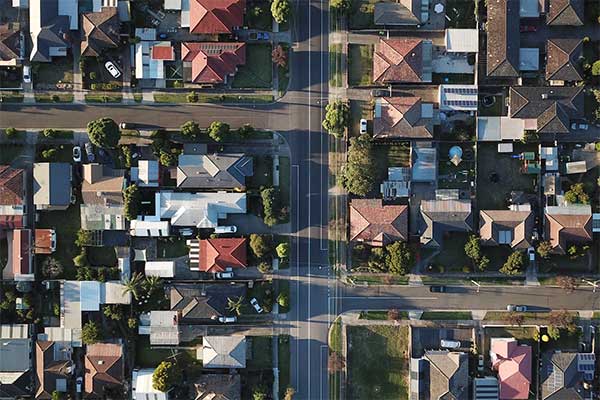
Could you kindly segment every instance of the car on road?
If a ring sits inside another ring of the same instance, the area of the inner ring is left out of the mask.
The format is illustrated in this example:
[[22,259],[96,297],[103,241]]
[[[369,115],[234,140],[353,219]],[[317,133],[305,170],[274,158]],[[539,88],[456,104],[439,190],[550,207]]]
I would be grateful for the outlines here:
[[236,233],[237,231],[237,227],[234,225],[230,226],[217,226],[214,231],[214,233],[221,234],[232,233]]
[[72,150],[72,155],[73,161],[77,163],[81,162],[82,158],[81,146],[74,146]]
[[135,128],[135,124],[127,122],[121,122],[119,125],[120,129],[133,129]]
[[526,312],[528,311],[528,307],[525,305],[516,305],[510,304],[505,308],[510,312]]
[[440,347],[444,348],[453,349],[457,349],[461,347],[461,342],[456,340],[452,340],[442,339],[440,342]]
[[109,61],[107,61],[104,65],[107,70],[115,79],[120,77],[121,75],[121,73],[114,64],[113,62]]
[[234,278],[234,272],[230,270],[229,271],[217,272],[215,275],[216,279],[230,279]]
[[31,67],[27,65],[26,64],[23,68],[23,82],[26,83],[31,83]]
[[86,142],[84,146],[88,160],[91,164],[92,163],[95,161],[95,155],[93,151],[93,146],[90,142]]
[[530,32],[536,32],[537,30],[538,29],[534,26],[530,25],[521,25],[520,27],[520,31],[521,33]]
[[433,285],[429,287],[429,291],[435,293],[445,293],[447,290],[446,286],[440,285]]
[[383,97],[390,96],[390,90],[388,89],[373,89],[371,92],[372,97]]
[[81,393],[82,392],[83,382],[83,378],[81,376],[76,378],[76,391],[77,393]]
[[252,298],[250,301],[250,303],[259,314],[263,312],[263,311],[262,307],[258,304],[258,302],[256,298]]
[[367,120],[363,118],[363,119],[360,120],[360,134],[364,134],[367,133]]
[[237,317],[233,316],[229,317],[224,316],[220,316],[218,319],[219,322],[224,323],[234,323],[237,321]]

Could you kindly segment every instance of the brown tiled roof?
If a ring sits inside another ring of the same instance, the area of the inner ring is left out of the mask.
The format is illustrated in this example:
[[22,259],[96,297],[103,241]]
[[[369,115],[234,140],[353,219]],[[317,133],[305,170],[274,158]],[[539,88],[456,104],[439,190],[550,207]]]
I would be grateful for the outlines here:
[[423,44],[421,39],[414,39],[381,39],[376,46],[373,57],[373,81],[382,83],[391,82],[422,82],[423,64]]
[[550,242],[555,252],[563,254],[565,253],[569,244],[574,243],[578,244],[592,242],[592,217],[591,208],[587,206],[574,205],[565,207],[547,207],[545,214],[545,239]]
[[52,254],[52,237],[55,232],[53,229],[35,229],[35,254]]
[[207,83],[216,84],[223,83],[227,76],[235,74],[238,66],[246,64],[246,51],[245,43],[207,42],[198,43],[184,42],[181,45],[181,55],[182,61],[191,63],[191,82],[196,83]]
[[0,165],[0,205],[12,206],[17,205],[23,205],[24,191],[23,185],[24,183],[24,170],[20,169],[15,169],[5,165]]
[[82,184],[82,196],[84,204],[115,205],[119,205],[123,204],[123,199],[122,192],[124,185],[124,170],[115,170],[100,164],[85,164],[83,171],[84,178]]
[[579,26],[584,25],[584,0],[549,0],[549,7],[546,19],[548,25],[560,25]]
[[497,77],[517,77],[519,74],[519,57],[520,39],[519,16],[519,0],[488,0],[487,17],[487,75]]
[[124,368],[122,346],[118,344],[102,343],[96,343],[98,344],[88,345],[85,360],[85,392],[89,394],[94,394],[98,396],[103,396],[106,388],[109,387],[119,386],[123,384],[124,372]]
[[364,242],[372,246],[383,246],[391,242],[400,240],[405,241],[408,239],[408,206],[404,205],[383,205],[382,199],[353,199],[350,205],[350,240],[355,241]]
[[530,246],[530,241],[534,226],[534,214],[530,211],[494,210],[480,210],[480,236],[484,244],[491,245],[496,245],[500,244],[500,231],[511,231],[511,242],[507,243],[513,248],[526,248]]
[[99,56],[104,49],[109,48],[115,48],[119,46],[119,40],[120,26],[117,7],[102,7],[101,12],[85,13],[82,16],[82,27],[81,56]]
[[35,346],[36,389],[35,396],[36,399],[52,399],[52,393],[56,388],[57,379],[69,379],[68,368],[71,364],[70,360],[54,360],[55,342],[49,341],[36,341]]
[[582,41],[578,39],[549,39],[547,43],[547,53],[546,76],[546,80],[578,81],[583,79],[580,58],[582,54]]
[[8,24],[2,24],[0,27],[0,60],[4,61],[8,61],[20,58],[20,35],[18,30],[11,29]]
[[379,99],[380,105],[375,107],[380,107],[381,115],[374,118],[373,136],[376,138],[387,138],[391,137],[406,138],[429,138],[433,137],[433,124],[431,118],[422,118],[421,109],[422,105],[421,98],[417,97],[387,97]]
[[190,32],[200,34],[227,34],[233,32],[233,28],[242,26],[244,22],[244,13],[246,5],[245,0],[190,0]]
[[28,229],[16,229],[13,231],[12,250],[12,269],[14,275],[25,275],[33,273],[31,263],[32,259],[31,254],[31,231]]

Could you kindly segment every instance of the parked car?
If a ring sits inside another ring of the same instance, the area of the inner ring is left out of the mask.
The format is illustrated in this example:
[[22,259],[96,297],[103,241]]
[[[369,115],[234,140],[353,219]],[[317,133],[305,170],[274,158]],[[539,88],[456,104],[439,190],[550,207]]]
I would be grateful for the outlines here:
[[127,122],[121,122],[119,125],[120,129],[133,129],[135,128],[135,124]]
[[192,228],[181,228],[183,229],[179,229],[179,235],[184,237],[188,237],[192,236],[194,232]]
[[72,150],[72,153],[73,161],[77,163],[81,162],[82,158],[82,155],[80,146],[74,146]]
[[31,67],[27,65],[26,64],[23,68],[23,82],[26,83],[31,83]]
[[390,90],[386,89],[373,89],[371,93],[372,97],[383,97],[390,96]]
[[456,340],[450,340],[442,339],[440,342],[440,347],[444,348],[453,349],[457,349],[461,347],[461,342]]
[[216,279],[232,279],[234,276],[234,272],[232,271],[226,271],[222,272],[217,272],[215,275]]
[[535,249],[533,247],[529,247],[527,251],[528,257],[531,262],[535,261]]
[[537,30],[538,29],[534,26],[530,25],[521,25],[520,27],[520,31],[521,33],[528,32],[536,32]]
[[92,163],[95,161],[95,155],[93,151],[93,146],[90,142],[86,142],[84,146],[85,148],[86,154],[89,162]]
[[446,287],[441,285],[433,285],[429,287],[430,292],[438,293],[442,293],[446,292]]
[[510,312],[526,312],[528,311],[528,307],[524,305],[516,305],[510,304],[505,308]]
[[259,314],[263,312],[263,311],[262,307],[258,304],[258,302],[256,298],[252,298],[250,301],[250,303]]
[[360,134],[364,134],[367,133],[367,120],[365,119],[361,119],[360,122]]
[[158,35],[159,39],[163,40],[167,39],[168,36],[167,33],[163,32]]
[[219,322],[224,323],[234,323],[237,321],[237,317],[233,316],[229,317],[224,316],[220,316],[218,319]]
[[121,75],[121,73],[117,68],[111,61],[107,61],[105,64],[105,67],[108,71],[115,79],[120,77]]
[[76,391],[77,393],[81,393],[82,392],[83,382],[83,378],[81,376],[76,378]]
[[231,226],[219,226],[215,228],[214,232],[219,234],[232,233],[236,233],[237,231],[237,227],[233,225]]

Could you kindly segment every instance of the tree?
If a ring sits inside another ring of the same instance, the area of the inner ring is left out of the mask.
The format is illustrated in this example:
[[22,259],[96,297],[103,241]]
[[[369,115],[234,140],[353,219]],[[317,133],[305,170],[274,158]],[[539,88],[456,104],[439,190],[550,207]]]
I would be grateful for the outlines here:
[[18,130],[13,127],[8,127],[5,129],[5,133],[7,137],[11,137],[17,135],[18,131]]
[[291,11],[289,0],[273,0],[271,4],[271,13],[275,21],[279,24],[286,22],[288,18]]
[[177,155],[172,152],[171,149],[163,149],[159,150],[159,163],[164,166],[166,167],[173,166],[177,163]]
[[372,145],[371,138],[367,135],[360,135],[362,136],[350,138],[350,145],[348,151],[348,162],[345,169],[343,177],[343,186],[350,192],[363,197],[373,190],[376,177],[376,168],[373,168],[374,161],[372,154]]
[[293,396],[295,395],[295,389],[292,387],[287,387],[285,392],[284,395],[284,400],[293,400]]
[[182,374],[180,369],[174,362],[163,361],[158,365],[153,374],[152,379],[152,385],[154,389],[158,391],[165,392],[169,390],[172,386],[181,381]]
[[99,327],[96,323],[92,321],[88,321],[83,327],[81,332],[82,338],[83,343],[87,345],[93,344],[98,342],[101,338],[101,332]]
[[352,4],[351,0],[331,0],[330,5],[330,7],[342,13],[345,13],[350,11],[352,6]]
[[574,277],[566,276],[560,276],[556,278],[556,281],[557,285],[569,293],[574,291],[575,290],[577,286],[577,282],[575,278]]
[[142,284],[143,278],[140,272],[135,272],[130,278],[126,279],[123,283],[124,288],[123,291],[123,295],[125,295],[130,292],[135,300],[139,300],[139,291]]
[[465,254],[470,258],[474,266],[477,266],[482,272],[486,268],[489,263],[489,259],[482,255],[480,242],[478,237],[475,235],[471,235],[468,240],[464,247]]
[[406,274],[412,266],[413,262],[413,255],[411,250],[405,242],[394,242],[386,247],[386,264],[389,272],[401,275]]
[[251,234],[249,238],[249,245],[253,253],[257,259],[262,259],[266,257],[272,250],[271,243],[268,236],[256,234]]
[[547,329],[548,336],[554,340],[558,340],[560,337],[560,329],[552,326],[548,326]]
[[207,130],[208,134],[213,140],[217,142],[221,142],[224,138],[230,131],[230,126],[226,123],[218,121],[213,121],[210,125]]
[[350,109],[347,103],[340,100],[337,100],[326,105],[326,113],[324,121],[322,122],[322,126],[331,134],[339,138],[343,137],[346,128],[348,123]]
[[258,268],[259,272],[263,273],[261,274],[266,274],[270,272],[272,268],[272,264],[268,262],[262,261],[264,262],[260,262],[257,268]]
[[484,271],[487,267],[488,266],[490,261],[488,257],[484,256],[482,256],[477,266],[480,271]]
[[199,101],[199,97],[198,95],[195,91],[191,91],[187,96],[187,101],[190,103],[195,103]]
[[519,251],[515,251],[509,256],[507,260],[499,271],[507,275],[515,275],[521,272],[521,268],[522,268],[524,264],[524,260],[523,253]]
[[53,138],[55,137],[57,133],[55,129],[49,128],[47,128],[42,131],[42,135],[47,138]]
[[548,259],[552,250],[552,244],[548,241],[543,241],[538,244],[536,251],[539,256],[544,259]]
[[120,305],[118,304],[108,304],[110,305],[105,305],[103,308],[103,314],[108,318],[117,321],[123,319],[123,311]]
[[289,306],[289,294],[286,292],[280,292],[276,300],[280,307],[284,308],[288,308]]
[[75,256],[73,259],[73,264],[77,267],[83,267],[87,265],[88,265],[87,254],[85,248],[82,248],[82,249],[79,255]]
[[227,298],[227,309],[232,312],[234,312],[237,316],[241,315],[241,309],[243,305],[244,300],[244,296],[239,296],[235,298]]
[[270,187],[261,190],[261,197],[263,206],[263,210],[264,214],[263,219],[265,224],[270,227],[278,223],[277,211],[280,207],[280,193],[278,188]]
[[186,121],[180,128],[181,133],[183,136],[190,137],[197,137],[201,134],[201,130],[199,126],[196,122],[192,121]]
[[51,395],[51,400],[62,400],[63,398],[63,397],[62,393],[56,390],[54,390]]
[[524,315],[513,312],[509,312],[506,316],[505,318],[507,323],[511,325],[516,325],[520,326],[523,324],[524,320]]
[[267,391],[264,386],[260,385],[258,385],[253,388],[252,399],[253,400],[267,400]]
[[399,320],[400,316],[400,313],[398,309],[389,309],[387,313],[387,319],[391,321],[395,321]]
[[87,128],[89,138],[92,143],[98,147],[108,149],[116,148],[121,135],[119,127],[115,121],[107,117],[103,117],[88,123]]
[[44,261],[42,265],[42,272],[44,277],[50,279],[56,279],[59,275],[63,273],[63,267],[59,260],[53,257],[47,257]]
[[272,54],[272,60],[276,65],[280,67],[284,67],[287,65],[288,57],[287,51],[285,50],[281,44],[279,44],[273,49]]
[[95,277],[94,270],[88,266],[81,266],[83,267],[79,267],[76,271],[76,280],[81,281],[88,281],[95,280]]
[[369,270],[374,271],[384,272],[386,269],[386,253],[384,248],[372,247],[370,253],[368,263]]
[[282,259],[288,258],[290,254],[290,247],[288,242],[281,242],[276,248],[276,252],[278,257]]
[[138,324],[138,320],[136,318],[130,317],[132,318],[128,318],[127,323],[128,327],[133,330],[137,328]]
[[48,149],[42,150],[41,155],[44,160],[50,161],[54,159],[56,157],[57,153],[57,149],[53,148]]
[[142,284],[142,286],[146,293],[150,295],[156,291],[162,288],[163,282],[162,284],[162,280],[159,276],[153,275],[155,276],[146,276]]
[[244,124],[244,125],[240,127],[237,131],[238,135],[242,138],[247,138],[254,134],[255,130],[256,129],[249,124]]
[[550,313],[548,317],[548,322],[549,328],[551,327],[559,329],[566,329],[569,333],[573,334],[577,331],[577,327],[574,321],[574,315],[565,310],[560,311],[555,311]]
[[583,183],[575,183],[577,184],[571,185],[570,190],[565,193],[564,197],[566,202],[573,204],[589,204],[589,194],[585,193]]
[[597,76],[599,76],[600,74],[600,60],[596,60],[592,65],[592,75]]
[[129,220],[134,220],[137,218],[139,205],[140,201],[140,196],[138,187],[134,183],[123,190],[124,208],[124,216]]
[[77,232],[75,242],[74,240],[75,245],[79,247],[88,246],[92,243],[92,232],[87,230],[79,229]]

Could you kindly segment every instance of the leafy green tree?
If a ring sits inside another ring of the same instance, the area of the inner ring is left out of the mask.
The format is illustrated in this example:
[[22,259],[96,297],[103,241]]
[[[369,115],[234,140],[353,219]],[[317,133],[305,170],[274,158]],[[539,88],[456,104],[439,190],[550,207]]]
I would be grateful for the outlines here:
[[372,271],[377,271],[382,272],[386,270],[386,253],[384,248],[372,247],[370,253],[368,263],[369,269]]
[[600,74],[600,60],[596,60],[592,65],[592,75],[597,76],[599,76]]
[[271,253],[272,249],[272,245],[270,240],[268,236],[256,234],[251,234],[249,238],[249,245],[253,253],[257,259],[262,259]]
[[81,281],[90,281],[95,280],[95,276],[94,271],[93,269],[86,265],[83,266],[76,269],[76,280]]
[[558,340],[560,337],[560,329],[556,327],[552,326],[548,326],[547,329],[547,333],[550,338],[554,340]]
[[474,264],[477,264],[480,259],[481,259],[482,255],[481,251],[481,247],[479,239],[476,235],[470,235],[467,242],[464,247],[465,254],[472,260]]
[[285,292],[280,292],[277,298],[277,302],[279,305],[280,306],[284,308],[288,308],[289,306],[289,293]]
[[190,137],[196,137],[200,136],[201,132],[201,130],[199,126],[196,122],[192,121],[186,121],[180,128],[181,133],[183,136]]
[[278,257],[284,259],[284,258],[288,258],[290,254],[290,247],[288,242],[281,242],[276,248],[276,252]]
[[244,297],[242,296],[237,296],[239,297],[231,298],[227,298],[227,309],[232,312],[239,316],[241,313],[242,305],[243,307]]
[[261,197],[263,206],[263,210],[264,214],[263,219],[265,224],[270,227],[276,225],[278,221],[277,210],[280,209],[280,193],[278,188],[271,187],[261,190]]
[[103,117],[88,123],[87,128],[89,138],[92,143],[98,147],[108,149],[116,148],[121,135],[119,127],[115,121],[107,117]]
[[515,251],[509,256],[507,260],[499,271],[507,275],[515,275],[520,273],[522,268],[524,264],[524,260],[523,253],[519,251]]
[[130,278],[126,279],[123,283],[124,288],[123,291],[123,295],[125,295],[130,292],[135,300],[139,300],[140,289],[142,285],[143,281],[143,277],[140,272],[135,272]]
[[42,264],[42,270],[43,276],[49,279],[54,279],[58,277],[64,271],[63,266],[59,260],[51,256],[46,258]]
[[362,136],[350,138],[350,145],[348,151],[348,160],[343,177],[343,185],[349,192],[363,197],[373,190],[376,177],[376,168],[372,168],[376,160],[373,159],[371,138],[367,135],[360,135]]
[[412,252],[406,242],[394,242],[386,247],[386,264],[390,273],[401,275],[405,275],[413,265],[414,259]]
[[159,290],[162,289],[163,283],[161,278],[157,276],[146,276],[143,281],[142,286],[146,293],[150,295]]
[[167,167],[176,165],[177,161],[178,158],[176,154],[171,151],[171,149],[161,149],[159,152],[159,163],[164,166]]
[[81,247],[85,246],[89,246],[92,242],[92,232],[87,230],[79,229],[77,232],[76,238],[74,242],[76,246]]
[[583,183],[576,183],[570,187],[570,190],[565,193],[564,197],[567,202],[571,204],[589,204],[589,195],[585,192],[584,188]]
[[272,269],[272,264],[268,262],[264,261],[263,261],[261,262],[260,262],[257,268],[258,268],[259,272],[263,273],[261,274],[265,274],[269,273]]
[[331,0],[330,3],[330,7],[342,13],[346,13],[350,11],[352,6],[352,1],[350,0]]
[[63,397],[62,393],[56,390],[54,390],[51,395],[51,400],[62,400],[63,398]]
[[548,241],[543,241],[538,244],[536,251],[539,256],[544,259],[548,259],[550,256],[552,249],[552,244]]
[[79,255],[75,256],[73,259],[73,264],[77,267],[83,267],[87,265],[88,265],[87,254],[85,248],[82,248],[82,249]]
[[322,123],[323,127],[331,134],[339,138],[343,137],[346,128],[348,124],[349,114],[349,107],[347,103],[339,100],[327,104],[326,109],[326,113],[324,121]]
[[18,130],[13,127],[9,127],[5,129],[5,133],[7,137],[17,136]]
[[187,101],[190,103],[195,103],[199,101],[199,97],[197,93],[195,91],[191,91],[187,96]]
[[138,187],[134,183],[123,190],[124,206],[124,213],[125,217],[129,220],[134,220],[137,218],[140,201],[140,196]]
[[93,344],[98,342],[102,338],[101,332],[99,327],[96,323],[92,321],[88,321],[82,328],[82,333],[81,331],[82,339],[83,343],[87,345]]
[[291,7],[289,1],[290,0],[273,0],[271,3],[271,13],[274,19],[278,24],[282,24],[288,20],[291,11]]
[[43,159],[47,161],[51,161],[54,160],[57,154],[57,149],[53,148],[48,149],[42,150],[41,155]]
[[217,142],[221,142],[230,131],[230,126],[226,123],[218,121],[213,121],[210,125],[207,130],[208,134],[213,140]]
[[103,314],[108,318],[117,321],[123,319],[123,311],[120,305],[118,304],[108,304],[110,305],[105,305],[103,308]]
[[55,137],[57,133],[55,129],[49,128],[47,128],[42,131],[42,135],[47,138],[53,138]]
[[163,361],[158,365],[153,374],[152,379],[153,388],[158,391],[164,392],[168,391],[171,387],[181,381],[182,375],[180,368],[173,362]]
[[130,317],[132,318],[128,318],[127,322],[129,329],[136,329],[138,326],[138,321],[136,318]]

